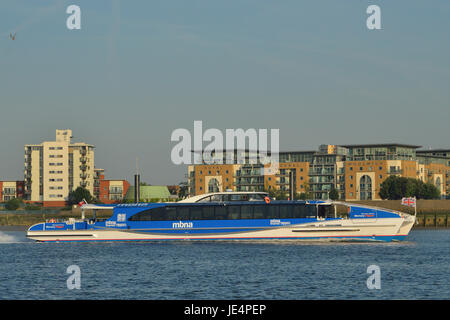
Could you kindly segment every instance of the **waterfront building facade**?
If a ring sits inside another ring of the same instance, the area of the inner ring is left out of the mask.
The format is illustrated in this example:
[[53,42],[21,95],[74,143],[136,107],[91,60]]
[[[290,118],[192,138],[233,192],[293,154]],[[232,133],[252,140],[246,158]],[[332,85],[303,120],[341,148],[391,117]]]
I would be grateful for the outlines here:
[[41,202],[45,206],[64,206],[68,198],[69,193],[80,186],[89,190],[92,195],[94,191],[94,146],[89,144],[80,142],[76,143],[71,143],[72,133],[71,129],[64,130],[56,130],[56,141],[45,141],[40,144],[33,144],[25,145],[25,200],[33,202]]
[[432,183],[440,190],[442,197],[450,196],[449,182],[450,166],[450,150],[443,149],[435,150],[417,150],[421,146],[393,143],[389,144],[334,145],[321,145],[317,151],[288,151],[279,153],[279,164],[278,171],[272,175],[264,175],[261,168],[268,167],[270,163],[248,164],[250,163],[212,164],[205,163],[189,166],[187,175],[188,181],[189,195],[196,195],[205,193],[230,190],[235,191],[262,191],[279,190],[288,192],[290,184],[288,173],[292,172],[294,194],[306,193],[308,198],[326,200],[333,189],[337,191],[339,199],[348,201],[365,200],[381,200],[379,193],[381,185],[385,179],[392,175],[419,179],[426,183]]
[[102,203],[107,204],[120,203],[124,200],[130,185],[127,180],[106,180],[104,174],[104,169],[94,168],[94,198]]
[[23,198],[24,194],[24,181],[0,181],[0,202],[6,202],[15,198]]

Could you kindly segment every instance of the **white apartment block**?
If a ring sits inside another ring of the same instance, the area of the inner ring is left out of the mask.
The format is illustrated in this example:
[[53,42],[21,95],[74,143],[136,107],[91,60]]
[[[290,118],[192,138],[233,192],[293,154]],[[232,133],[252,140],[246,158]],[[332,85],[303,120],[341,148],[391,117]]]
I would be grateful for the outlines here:
[[68,129],[64,130],[56,130],[56,141],[45,141],[38,145],[25,145],[25,198],[30,201],[49,202],[56,202],[60,203],[66,201],[70,192],[81,186],[89,190],[92,195],[94,191],[94,146],[84,143],[71,143],[72,131]]

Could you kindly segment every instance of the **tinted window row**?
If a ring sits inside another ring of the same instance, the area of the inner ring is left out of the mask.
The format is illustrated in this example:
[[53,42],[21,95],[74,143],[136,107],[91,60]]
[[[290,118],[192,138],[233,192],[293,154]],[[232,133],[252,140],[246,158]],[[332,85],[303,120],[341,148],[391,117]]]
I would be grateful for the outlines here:
[[215,202],[236,201],[264,201],[264,196],[265,198],[266,194],[261,194],[255,193],[257,194],[229,194],[231,195],[223,194],[217,194],[213,195],[203,198],[196,202]]
[[160,207],[143,211],[130,217],[128,221],[162,221],[185,220],[225,220],[248,219],[279,219],[302,218],[316,218],[317,210],[314,205],[297,204],[295,205],[262,205],[224,205],[180,206],[174,206]]

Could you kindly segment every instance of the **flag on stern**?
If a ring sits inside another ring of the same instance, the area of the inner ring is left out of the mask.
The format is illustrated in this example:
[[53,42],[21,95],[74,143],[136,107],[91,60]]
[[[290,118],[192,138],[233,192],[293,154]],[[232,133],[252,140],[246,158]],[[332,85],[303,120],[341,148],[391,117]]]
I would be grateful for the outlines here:
[[406,197],[402,198],[402,203],[400,204],[411,207],[416,207],[416,199],[417,198],[413,197],[404,198]]

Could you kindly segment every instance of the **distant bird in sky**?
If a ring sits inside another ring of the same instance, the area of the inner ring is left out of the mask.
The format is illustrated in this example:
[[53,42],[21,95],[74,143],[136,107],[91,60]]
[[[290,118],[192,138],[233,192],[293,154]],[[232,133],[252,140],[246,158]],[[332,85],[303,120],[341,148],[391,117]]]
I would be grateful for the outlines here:
[[10,33],[10,38],[13,40],[15,40],[16,34],[15,32],[14,35]]

